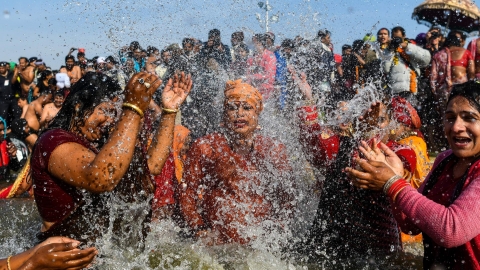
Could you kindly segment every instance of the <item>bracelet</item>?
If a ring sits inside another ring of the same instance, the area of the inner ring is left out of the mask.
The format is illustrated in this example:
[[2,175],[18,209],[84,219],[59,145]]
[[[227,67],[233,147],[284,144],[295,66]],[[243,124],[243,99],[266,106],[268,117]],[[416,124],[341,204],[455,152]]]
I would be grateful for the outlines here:
[[395,198],[398,193],[399,192],[409,185],[406,181],[398,181],[394,183],[388,191],[387,196],[391,198]]
[[180,110],[178,109],[170,109],[162,107],[162,111],[163,111],[168,114],[169,113],[176,113]]
[[129,103],[124,103],[123,102],[122,107],[126,107],[131,109],[134,110],[142,119],[144,116],[144,112],[137,106],[133,104]]
[[7,260],[7,266],[8,270],[12,270],[11,269],[10,261],[12,256],[9,256]]
[[401,176],[395,175],[393,176],[389,179],[387,181],[384,185],[383,187],[383,191],[386,195],[387,194],[389,190],[393,183],[402,178]]
[[396,200],[396,198],[401,191],[407,187],[405,186],[403,186],[393,195],[392,200],[394,203]]

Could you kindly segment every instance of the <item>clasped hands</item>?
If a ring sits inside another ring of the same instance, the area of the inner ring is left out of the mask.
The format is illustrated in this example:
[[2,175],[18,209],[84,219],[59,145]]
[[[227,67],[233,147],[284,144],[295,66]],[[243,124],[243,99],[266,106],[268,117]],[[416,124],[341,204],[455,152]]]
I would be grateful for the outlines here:
[[371,143],[369,144],[362,140],[359,150],[362,154],[362,158],[355,158],[354,161],[360,168],[357,169],[349,167],[345,168],[345,172],[351,177],[353,184],[357,187],[364,189],[377,190],[381,190],[385,184],[392,176],[396,175],[403,176],[403,164],[399,157],[388,147],[384,143],[380,143],[378,148],[378,143],[376,139],[373,139]]

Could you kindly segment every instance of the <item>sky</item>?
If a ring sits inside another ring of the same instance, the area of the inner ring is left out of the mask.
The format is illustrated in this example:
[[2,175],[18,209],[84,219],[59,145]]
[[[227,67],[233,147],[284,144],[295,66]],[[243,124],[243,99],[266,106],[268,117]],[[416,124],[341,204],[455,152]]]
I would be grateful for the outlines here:
[[[41,1],[33,0],[22,0],[10,1],[2,0],[2,11],[0,33],[2,40],[0,44],[0,61],[17,61],[20,56],[30,57],[35,56],[40,57],[54,69],[58,69],[71,47],[85,48],[87,57],[115,55],[119,48],[137,39],[144,48],[151,44],[161,49],[173,43],[180,43],[185,36],[206,40],[210,29],[217,28],[221,31],[222,42],[230,46],[230,36],[233,31],[244,30],[246,40],[250,40],[253,33],[265,32],[264,24],[260,24],[256,18],[256,13],[265,14],[258,4],[259,0],[172,0],[168,1],[148,0],[125,1],[91,0],[66,1],[58,0]],[[298,35],[313,39],[319,29],[327,29],[332,32],[331,38],[337,54],[343,44],[350,44],[356,39],[361,39],[368,32],[375,32],[382,27],[391,28],[398,25],[403,26],[406,30],[408,37],[413,38],[419,33],[428,31],[428,27],[417,23],[411,16],[414,8],[423,2],[418,0],[391,1],[382,0],[268,0],[272,8],[270,15],[279,14],[279,22],[270,24],[270,30],[276,34],[277,45],[285,38],[293,38]]]

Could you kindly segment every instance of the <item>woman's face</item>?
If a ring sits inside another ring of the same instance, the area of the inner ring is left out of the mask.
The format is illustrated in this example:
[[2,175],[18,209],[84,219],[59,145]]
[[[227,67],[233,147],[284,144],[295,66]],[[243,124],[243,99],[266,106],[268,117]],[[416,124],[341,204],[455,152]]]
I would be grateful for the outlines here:
[[455,155],[460,158],[472,158],[480,152],[480,113],[473,107],[472,107],[467,99],[458,95],[448,103],[444,118],[444,131],[450,146],[450,147]]
[[244,101],[231,101],[226,104],[225,110],[225,123],[227,128],[237,134],[244,138],[252,136],[258,125],[258,114],[256,108],[250,104]]
[[80,129],[81,132],[86,139],[91,142],[98,141],[103,138],[108,136],[113,129],[117,116],[117,111],[114,102],[108,101],[110,102],[104,102],[96,106],[92,114],[86,117],[84,125]]
[[388,42],[389,38],[389,35],[387,30],[385,29],[381,29],[383,30],[380,30],[377,36],[377,39],[380,44],[384,44]]

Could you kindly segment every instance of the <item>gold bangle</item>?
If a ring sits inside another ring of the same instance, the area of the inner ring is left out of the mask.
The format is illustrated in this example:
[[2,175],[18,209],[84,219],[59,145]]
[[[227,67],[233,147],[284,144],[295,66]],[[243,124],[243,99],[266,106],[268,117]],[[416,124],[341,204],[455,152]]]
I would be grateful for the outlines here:
[[141,116],[142,119],[144,116],[144,112],[137,106],[133,104],[129,103],[124,103],[123,102],[122,107],[126,107],[131,109],[133,110]]
[[163,111],[168,114],[169,113],[176,113],[180,110],[176,109],[172,109],[164,108],[162,106],[162,111]]
[[11,269],[10,261],[12,256],[9,256],[7,260],[7,266],[8,270],[12,270]]

